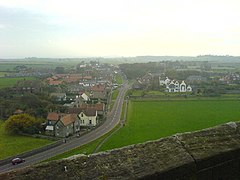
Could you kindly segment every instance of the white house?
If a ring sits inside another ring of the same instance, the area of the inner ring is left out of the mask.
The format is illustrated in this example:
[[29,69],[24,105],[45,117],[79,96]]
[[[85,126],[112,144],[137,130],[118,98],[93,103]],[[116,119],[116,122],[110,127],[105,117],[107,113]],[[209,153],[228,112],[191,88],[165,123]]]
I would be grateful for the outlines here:
[[182,92],[186,92],[187,88],[186,90],[186,85],[184,81],[182,81],[182,83],[180,85],[180,90],[178,91]]
[[94,109],[89,109],[91,108],[87,109],[81,112],[78,116],[80,119],[80,126],[96,126],[98,122],[97,117],[97,111]]
[[87,94],[83,93],[82,92],[81,96],[84,100],[85,101],[89,101],[90,99]]
[[180,84],[178,81],[170,80],[167,76],[165,80],[164,80],[159,77],[159,82],[160,86],[165,86],[167,90],[167,92],[190,92],[192,91],[192,87],[190,85],[186,85],[186,84],[183,80]]
[[184,81],[182,81],[180,85],[178,81],[175,81],[177,82],[171,81],[171,83],[166,86],[168,92],[191,92],[192,90],[191,86],[189,84],[188,87]]
[[170,83],[171,81],[167,76],[166,79],[161,79],[161,77],[159,77],[159,80],[160,86],[165,85],[171,84]]

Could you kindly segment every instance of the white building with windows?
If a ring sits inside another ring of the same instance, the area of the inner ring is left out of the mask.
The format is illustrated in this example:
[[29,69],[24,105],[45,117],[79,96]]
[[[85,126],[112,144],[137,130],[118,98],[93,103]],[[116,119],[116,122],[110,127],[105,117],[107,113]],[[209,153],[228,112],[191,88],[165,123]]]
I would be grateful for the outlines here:
[[80,126],[96,126],[98,122],[97,115],[97,111],[94,109],[87,109],[85,110],[80,113],[79,114],[78,116],[80,120]]
[[183,80],[180,84],[178,81],[170,80],[167,76],[165,80],[164,80],[159,77],[159,82],[160,86],[164,86],[166,87],[166,91],[169,92],[192,92],[192,88],[189,84],[188,86]]

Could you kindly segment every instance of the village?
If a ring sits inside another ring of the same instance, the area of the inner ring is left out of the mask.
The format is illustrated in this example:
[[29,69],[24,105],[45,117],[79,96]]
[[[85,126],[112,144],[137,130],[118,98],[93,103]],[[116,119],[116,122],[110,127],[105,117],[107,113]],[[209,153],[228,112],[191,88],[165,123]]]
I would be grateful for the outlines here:
[[[72,136],[79,136],[102,124],[106,118],[107,114],[110,109],[110,104],[112,93],[121,84],[117,82],[116,78],[121,79],[121,73],[118,67],[110,64],[101,64],[96,61],[86,63],[84,62],[79,63],[74,70],[72,69],[67,69],[63,67],[57,67],[47,76],[41,78],[41,80],[23,80],[9,90],[18,96],[15,100],[26,96],[33,96],[40,100],[38,101],[43,101],[43,94],[44,94],[49,103],[45,106],[31,98],[26,100],[27,97],[19,104],[15,108],[12,108],[12,114],[15,115],[23,114],[27,113],[35,117],[39,117],[45,119],[36,133],[49,136],[64,138]],[[14,76],[23,74],[27,74],[28,69],[24,67],[18,67],[19,72],[14,74]],[[1,115],[6,117],[11,115],[11,111],[7,113],[2,107]],[[28,101],[29,105],[25,105],[24,101]],[[5,76],[9,78],[9,75]],[[39,106],[36,108],[33,106]]]

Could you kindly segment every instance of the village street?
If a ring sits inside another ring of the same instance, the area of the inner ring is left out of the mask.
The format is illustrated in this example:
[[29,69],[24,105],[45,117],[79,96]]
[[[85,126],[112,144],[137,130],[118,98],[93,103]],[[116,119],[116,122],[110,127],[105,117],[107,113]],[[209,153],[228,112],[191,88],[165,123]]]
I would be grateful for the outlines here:
[[88,133],[84,135],[77,138],[72,138],[67,140],[67,142],[62,144],[59,146],[34,155],[29,157],[25,158],[26,162],[13,166],[10,161],[7,165],[0,166],[0,172],[4,172],[16,169],[21,168],[38,163],[45,160],[57,155],[65,152],[77,147],[88,143],[98,138],[113,129],[119,122],[121,117],[121,113],[125,94],[129,87],[127,83],[125,82],[119,90],[119,93],[111,112],[108,115],[106,120],[102,125]]

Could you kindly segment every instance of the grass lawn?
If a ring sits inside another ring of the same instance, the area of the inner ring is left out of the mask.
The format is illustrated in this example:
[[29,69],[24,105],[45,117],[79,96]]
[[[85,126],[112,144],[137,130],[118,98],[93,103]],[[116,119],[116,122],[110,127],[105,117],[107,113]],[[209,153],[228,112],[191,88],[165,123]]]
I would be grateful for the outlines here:
[[102,147],[100,151],[111,149],[128,145],[157,139],[178,133],[198,130],[210,127],[231,121],[240,121],[240,113],[239,109],[240,105],[240,101],[226,100],[223,101],[219,100],[187,100],[177,101],[170,100],[172,101],[129,101],[127,120],[126,125],[111,137]]
[[5,72],[0,72],[0,77],[4,77],[6,73],[7,74],[6,72]]
[[123,83],[122,76],[119,74],[118,73],[115,77],[117,85],[118,84],[122,84]]
[[119,91],[120,90],[116,89],[112,91],[112,99],[111,100],[109,109],[111,110],[115,102],[115,100],[116,100],[119,93]]
[[28,80],[36,79],[33,77],[20,77],[18,78],[0,78],[0,88],[12,87],[13,86],[17,83],[17,81],[25,79]]
[[13,135],[8,135],[4,133],[4,128],[3,126],[4,124],[0,119],[0,159],[2,159],[6,158],[10,156],[16,155],[24,152],[27,151],[52,143],[53,142],[45,139],[43,139],[35,138],[23,136]]
[[112,94],[112,100],[116,100],[119,93],[119,90],[117,89],[115,89]]
[[40,59],[38,60],[18,60],[14,61],[2,62],[0,60],[0,71],[14,71],[15,66],[24,65],[28,67],[39,68],[47,68],[54,69],[59,66],[68,67],[66,68],[74,66],[79,63],[77,60],[66,60],[64,61],[50,60],[51,59],[47,60]]

